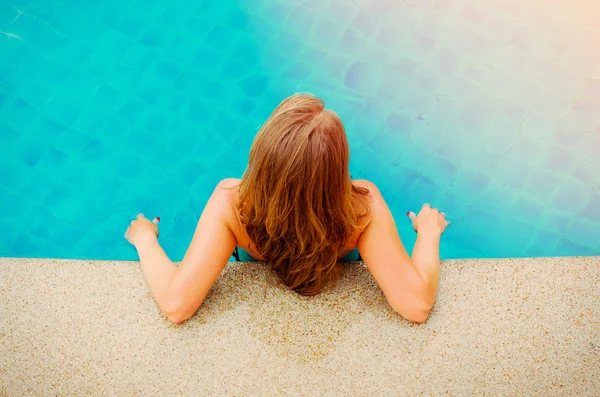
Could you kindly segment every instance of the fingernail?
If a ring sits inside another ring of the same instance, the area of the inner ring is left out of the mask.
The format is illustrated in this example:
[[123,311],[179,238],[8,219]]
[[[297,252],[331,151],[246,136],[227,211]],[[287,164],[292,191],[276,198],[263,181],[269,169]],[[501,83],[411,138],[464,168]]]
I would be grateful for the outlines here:
[[160,222],[161,218],[160,217],[156,217],[157,221]]
[[410,217],[410,211],[405,213],[407,214],[406,215],[409,217]]

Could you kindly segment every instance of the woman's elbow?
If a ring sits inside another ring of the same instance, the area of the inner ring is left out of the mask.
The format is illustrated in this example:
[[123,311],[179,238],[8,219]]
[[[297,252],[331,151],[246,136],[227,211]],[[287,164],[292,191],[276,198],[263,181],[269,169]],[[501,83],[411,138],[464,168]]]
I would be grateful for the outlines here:
[[433,303],[423,300],[418,300],[420,301],[415,301],[408,305],[406,304],[395,304],[391,301],[390,304],[393,310],[402,317],[407,320],[413,322],[420,324],[426,322],[433,307]]
[[408,317],[403,317],[409,321],[416,322],[414,323],[420,324],[424,323],[428,319],[431,309],[426,309],[412,314]]
[[428,319],[431,309],[417,309],[419,310],[402,311],[404,312],[395,311],[406,320],[420,324],[424,323]]
[[184,306],[177,302],[171,302],[166,304],[163,310],[164,314],[167,316],[168,320],[175,324],[180,324],[184,322],[190,318],[195,312],[185,308]]

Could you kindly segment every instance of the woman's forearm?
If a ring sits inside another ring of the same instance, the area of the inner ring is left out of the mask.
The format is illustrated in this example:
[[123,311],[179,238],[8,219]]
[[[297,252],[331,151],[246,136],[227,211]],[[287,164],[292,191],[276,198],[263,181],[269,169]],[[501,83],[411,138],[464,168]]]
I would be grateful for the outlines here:
[[169,284],[175,271],[177,270],[177,266],[172,263],[160,245],[157,239],[150,241],[146,241],[137,245],[136,248],[140,258],[140,262],[148,284],[156,301],[161,309],[164,311],[169,301],[168,290]]
[[417,239],[413,249],[412,259],[414,264],[416,265],[422,277],[426,283],[431,294],[432,302],[435,297],[439,280],[439,273],[440,261],[439,254],[440,234],[435,232],[428,232],[424,231],[417,234]]

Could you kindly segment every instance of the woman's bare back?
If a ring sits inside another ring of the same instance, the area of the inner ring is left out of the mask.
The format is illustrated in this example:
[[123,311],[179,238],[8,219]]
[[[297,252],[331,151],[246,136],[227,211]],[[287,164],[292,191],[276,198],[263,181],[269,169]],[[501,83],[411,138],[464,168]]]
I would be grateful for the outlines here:
[[[250,247],[255,246],[241,221],[239,211],[236,205],[239,194],[239,189],[231,189],[227,197],[231,208],[230,223],[230,227],[235,236],[237,242],[237,246],[242,248],[250,254],[254,258],[258,260],[264,260],[264,258],[255,250]],[[344,249],[344,254],[339,257],[343,257],[349,252],[357,248],[358,241],[362,232],[356,231],[351,237]],[[241,181],[240,179],[232,178],[228,178],[223,186],[227,188],[238,185]],[[364,228],[369,222],[369,216],[368,215],[359,219],[359,225]],[[361,187],[367,188],[367,181],[359,180],[355,180],[352,182]]]

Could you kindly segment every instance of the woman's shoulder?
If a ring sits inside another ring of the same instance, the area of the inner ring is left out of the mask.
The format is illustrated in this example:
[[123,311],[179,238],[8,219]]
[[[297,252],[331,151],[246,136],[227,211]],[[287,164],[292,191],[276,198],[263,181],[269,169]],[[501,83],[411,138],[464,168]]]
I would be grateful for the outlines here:
[[[239,197],[239,187],[242,179],[234,178],[226,178],[219,182],[216,190],[233,208],[237,208],[237,200]],[[352,180],[352,184],[367,191],[367,194],[360,194],[361,198],[365,199],[369,206],[374,202],[378,201],[382,198],[378,188],[374,183],[368,180],[360,179],[362,180]]]
[[352,180],[353,184],[366,189],[370,191],[368,192],[374,191],[379,192],[376,185],[372,182],[368,180],[360,179],[362,180]]
[[237,212],[237,200],[239,196],[239,186],[242,179],[232,178],[227,178],[222,180],[218,183],[216,188],[214,194],[218,195],[219,199],[226,203],[226,207],[228,211],[227,217],[229,221],[233,221],[238,219]]

